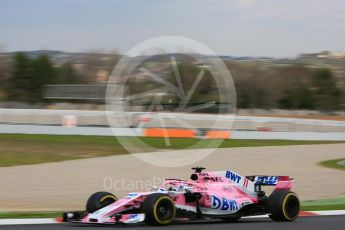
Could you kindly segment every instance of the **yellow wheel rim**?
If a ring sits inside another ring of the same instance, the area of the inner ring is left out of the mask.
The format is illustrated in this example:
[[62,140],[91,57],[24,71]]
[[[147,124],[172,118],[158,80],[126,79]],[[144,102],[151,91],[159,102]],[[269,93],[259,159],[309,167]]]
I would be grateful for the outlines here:
[[295,219],[298,215],[298,212],[296,216],[290,217],[288,215],[286,211],[286,205],[289,198],[290,197],[292,196],[296,198],[297,199],[298,199],[296,195],[294,193],[290,193],[286,195],[283,201],[282,206],[283,214],[286,219],[291,220]]
[[100,202],[104,202],[106,199],[110,199],[110,198],[115,200],[116,202],[116,197],[111,195],[107,195],[103,197],[100,199]]
[[171,218],[167,220],[160,220],[160,219],[157,214],[157,207],[159,203],[160,202],[165,199],[171,202],[172,203],[174,202],[169,198],[165,196],[158,198],[154,205],[153,212],[155,220],[160,224],[164,225],[170,223],[173,218],[176,214],[176,210],[174,207],[173,212],[172,218]]

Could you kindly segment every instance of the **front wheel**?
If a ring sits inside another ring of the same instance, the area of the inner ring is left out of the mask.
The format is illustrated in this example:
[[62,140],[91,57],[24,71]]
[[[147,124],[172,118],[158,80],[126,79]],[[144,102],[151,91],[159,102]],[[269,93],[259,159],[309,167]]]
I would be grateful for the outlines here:
[[89,197],[89,198],[86,205],[86,210],[88,213],[92,213],[106,206],[117,201],[118,200],[116,196],[110,193],[106,192],[97,192],[93,194]]
[[173,201],[169,196],[162,194],[150,194],[145,200],[142,206],[142,210],[145,214],[145,222],[150,225],[167,225],[171,223],[176,214],[176,210],[175,205]]
[[300,208],[300,203],[298,197],[294,192],[283,190],[276,190],[269,196],[267,201],[268,209],[270,213],[269,217],[273,220],[276,221],[291,221],[295,220],[298,216]]

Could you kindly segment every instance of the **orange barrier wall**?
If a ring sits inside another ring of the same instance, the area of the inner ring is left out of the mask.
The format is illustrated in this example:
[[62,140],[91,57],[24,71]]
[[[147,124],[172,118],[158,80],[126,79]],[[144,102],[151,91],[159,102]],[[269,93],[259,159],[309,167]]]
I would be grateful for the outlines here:
[[182,138],[192,138],[196,136],[196,132],[192,130],[184,129],[172,129],[154,128],[148,128],[144,130],[144,136],[149,137],[163,137]]
[[212,130],[207,132],[206,137],[209,139],[226,139],[231,137],[231,132],[229,131],[220,131]]

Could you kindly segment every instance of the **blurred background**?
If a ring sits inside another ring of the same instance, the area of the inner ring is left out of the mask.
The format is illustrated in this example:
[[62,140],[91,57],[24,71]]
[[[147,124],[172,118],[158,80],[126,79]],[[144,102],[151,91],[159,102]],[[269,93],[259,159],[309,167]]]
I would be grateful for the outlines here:
[[[186,36],[198,40],[215,51],[232,74],[236,90],[237,105],[224,101],[206,64],[178,53],[170,54],[176,56],[181,77],[186,92],[191,88],[201,70],[206,73],[187,105],[198,109],[189,112],[204,114],[223,114],[224,125],[219,128],[228,130],[344,132],[345,76],[344,15],[345,5],[340,1],[334,0],[330,1],[318,0],[311,3],[307,1],[271,1],[259,2],[254,0],[214,1],[173,1],[166,3],[154,0],[146,2],[131,0],[127,2],[103,0],[98,2],[74,0],[46,1],[1,0],[0,25],[2,34],[0,38],[0,124],[109,127],[105,112],[106,85],[117,63],[131,47],[149,38],[166,35]],[[127,96],[123,98],[128,110],[133,112],[126,123],[117,123],[117,127],[155,127],[163,125],[153,118],[143,117],[142,112],[180,113],[186,111],[176,110],[180,101],[177,92],[163,92],[157,91],[134,100],[125,100],[129,95],[136,95],[157,89],[161,83],[138,68],[125,83]],[[147,68],[156,76],[177,85],[169,55],[158,55],[145,61],[141,66]],[[211,128],[214,117],[199,116],[192,125],[201,132]],[[186,128],[171,121],[165,118],[165,126]],[[226,115],[236,113],[238,115],[233,125]],[[125,84],[121,78],[111,84]],[[2,126],[2,130],[14,129],[15,127]],[[200,59],[211,58],[200,54]],[[206,107],[201,105],[213,102]],[[308,122],[305,118],[315,119]]]
[[[231,72],[234,79],[237,92],[239,112],[248,113],[276,111],[286,112],[296,110],[305,111],[305,115],[318,113],[326,115],[343,115],[345,103],[344,99],[345,75],[345,53],[328,51],[302,54],[289,58],[220,56]],[[105,86],[112,71],[121,56],[119,53],[91,53],[87,52],[75,53],[60,51],[37,50],[33,51],[2,52],[0,61],[1,99],[1,108],[73,109],[104,110]],[[165,61],[163,57],[155,57],[159,60],[150,60],[149,64],[156,70],[156,75],[165,76],[173,73],[169,61]],[[138,93],[155,87],[151,85],[141,85],[145,80],[145,76],[138,74],[131,78],[130,86],[133,93]],[[201,70],[195,67],[195,61],[184,61],[184,65],[180,71],[189,73],[192,82]],[[208,79],[201,83],[209,86],[212,79]],[[204,89],[201,94],[207,95],[209,89]],[[182,73],[186,82],[188,75]]]
[[[234,124],[227,123],[221,128],[238,130],[289,131],[344,131],[344,126],[313,121],[313,127],[296,125],[299,120],[287,120],[282,118],[311,118],[320,120],[329,119],[337,121],[344,121],[345,95],[345,53],[338,51],[319,51],[319,52],[300,54],[287,58],[269,57],[220,55],[221,59],[232,73],[237,95],[237,114],[244,117],[238,117]],[[16,51],[2,52],[0,58],[0,123],[5,124],[95,126],[108,126],[105,111],[105,98],[108,79],[117,63],[123,55],[118,52],[98,52],[94,51],[74,52],[47,50],[35,50],[31,51]],[[147,60],[138,67],[124,83],[120,77],[112,85],[126,84],[128,95],[122,96],[139,95],[147,92],[144,96],[125,101],[128,111],[134,112],[125,125],[120,123],[116,126],[137,127],[142,120],[146,127],[155,127],[161,125],[139,116],[144,112],[187,112],[185,111],[176,111],[180,102],[177,92],[168,92],[156,90],[163,85],[146,73],[138,70],[143,67],[150,69],[151,73],[177,86],[169,55],[161,55]],[[178,56],[178,67],[186,93],[192,86],[201,70],[206,72],[187,104],[191,107],[199,106],[201,107],[188,112],[209,114],[225,113],[236,106],[222,101],[222,96],[212,76],[208,71],[208,67],[197,61],[179,54],[173,54]],[[210,128],[211,124],[203,123],[206,118],[193,125],[197,128]],[[258,117],[277,117],[281,120],[263,120]],[[211,101],[215,104],[208,106],[201,106]],[[175,124],[165,124],[170,127],[182,126]],[[159,101],[152,100],[159,95]],[[256,116],[256,119],[251,119],[247,116]]]

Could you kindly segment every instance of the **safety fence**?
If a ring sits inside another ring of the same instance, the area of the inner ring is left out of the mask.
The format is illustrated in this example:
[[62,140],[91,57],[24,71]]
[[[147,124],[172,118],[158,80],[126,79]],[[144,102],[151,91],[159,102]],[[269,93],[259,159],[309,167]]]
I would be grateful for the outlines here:
[[[157,128],[155,127],[174,129],[191,129],[197,132],[205,130],[227,131],[232,130],[246,131],[279,132],[345,132],[345,121],[287,118],[267,117],[245,116],[238,116],[223,114],[198,114],[176,113],[145,113],[133,112],[121,113],[101,111],[71,110],[53,110],[31,109],[0,109],[0,124],[35,125],[41,125],[75,127],[109,127],[109,123],[114,127],[120,127]],[[210,132],[208,136],[229,135],[226,133],[214,133]]]

